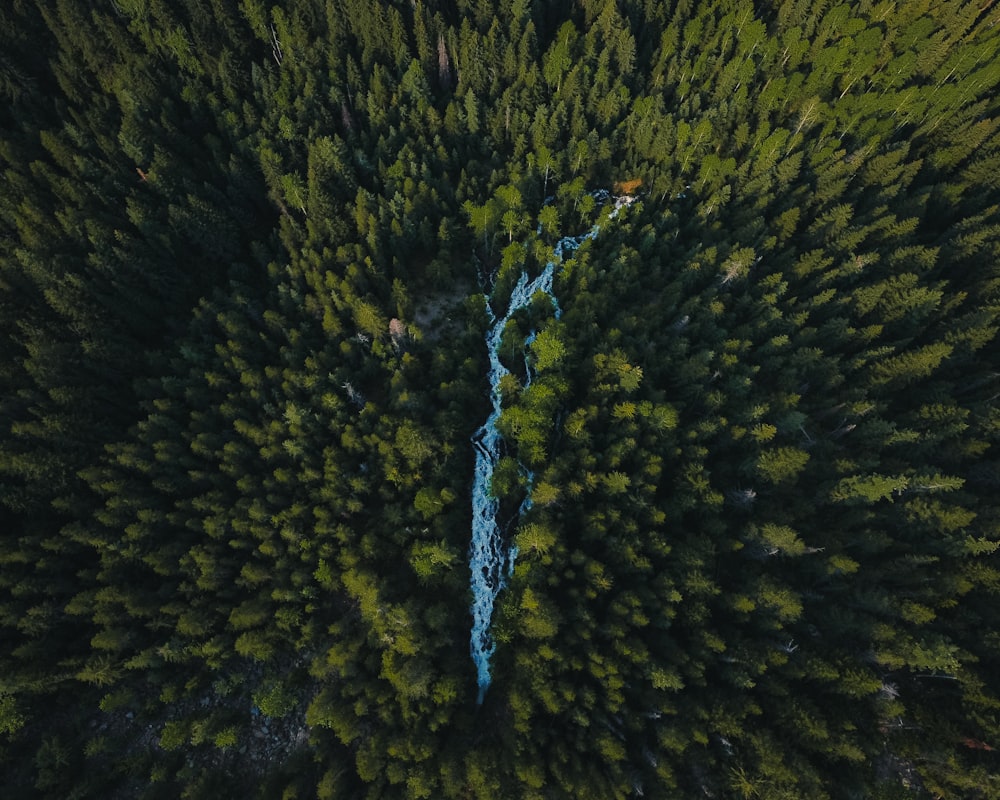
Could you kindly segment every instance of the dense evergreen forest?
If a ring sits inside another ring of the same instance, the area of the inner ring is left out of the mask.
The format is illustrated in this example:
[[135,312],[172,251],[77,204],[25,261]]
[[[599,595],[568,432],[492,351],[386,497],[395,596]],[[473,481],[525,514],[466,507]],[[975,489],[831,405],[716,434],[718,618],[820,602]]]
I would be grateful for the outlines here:
[[[1000,798],[1000,4],[984,0],[8,0],[0,5],[0,777],[4,798],[645,798],[792,799]],[[503,328],[503,450],[490,484],[516,562],[492,614],[492,684],[480,705],[470,647],[470,541],[473,435],[489,412],[485,335],[519,278],[554,261],[559,309],[539,294]],[[601,232],[558,260],[556,241],[596,227]],[[603,190],[633,200],[613,215]]]

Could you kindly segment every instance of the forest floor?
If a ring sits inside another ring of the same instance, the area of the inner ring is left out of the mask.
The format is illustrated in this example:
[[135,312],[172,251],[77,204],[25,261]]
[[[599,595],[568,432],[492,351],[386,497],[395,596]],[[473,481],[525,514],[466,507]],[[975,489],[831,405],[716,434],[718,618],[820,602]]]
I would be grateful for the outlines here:
[[458,311],[465,299],[478,290],[473,283],[463,280],[457,280],[453,286],[447,290],[436,290],[425,295],[415,307],[412,319],[419,329],[423,338],[429,342],[437,342],[446,334],[455,332],[454,312]]

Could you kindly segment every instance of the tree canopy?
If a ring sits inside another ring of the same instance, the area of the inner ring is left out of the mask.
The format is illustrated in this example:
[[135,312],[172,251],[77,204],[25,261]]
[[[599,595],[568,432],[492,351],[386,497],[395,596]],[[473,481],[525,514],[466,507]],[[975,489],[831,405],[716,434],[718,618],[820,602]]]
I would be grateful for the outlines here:
[[[1000,798],[1000,406],[1000,4],[941,0],[673,0],[406,0],[175,0],[14,0],[0,9],[0,782],[9,798],[365,798]],[[496,602],[492,685],[480,707],[469,649],[472,436],[488,413],[486,333],[522,274],[540,275],[559,243],[597,226],[601,233],[559,259],[553,283],[561,314],[541,295],[511,316],[500,340],[503,452],[490,485],[516,564]]]

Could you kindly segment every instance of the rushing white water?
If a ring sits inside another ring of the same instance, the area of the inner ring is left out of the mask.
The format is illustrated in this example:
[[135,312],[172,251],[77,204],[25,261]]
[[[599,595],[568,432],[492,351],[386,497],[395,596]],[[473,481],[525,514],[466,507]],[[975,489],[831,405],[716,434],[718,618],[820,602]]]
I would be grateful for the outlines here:
[[[470,649],[477,671],[478,693],[477,703],[481,705],[491,681],[490,660],[496,645],[489,630],[496,598],[508,575],[512,574],[517,553],[516,546],[505,547],[498,519],[499,502],[489,491],[494,470],[499,457],[500,435],[496,427],[501,411],[500,381],[509,372],[500,361],[499,351],[502,334],[507,323],[518,310],[528,305],[539,290],[550,297],[556,318],[562,313],[552,289],[555,269],[565,255],[579,247],[582,242],[597,236],[600,227],[596,225],[582,236],[562,238],[555,246],[553,256],[540,275],[530,282],[526,272],[522,272],[510,298],[506,314],[498,319],[490,306],[491,297],[487,296],[487,311],[491,324],[485,338],[491,367],[488,374],[492,409],[490,415],[473,437],[476,458],[472,497],[472,537],[470,553],[473,622]],[[519,516],[531,508],[532,472],[522,468],[527,480],[527,494],[519,509]],[[531,384],[532,374],[526,351],[536,335],[533,330],[525,340],[526,386]],[[615,207],[608,218],[614,218],[621,207],[632,202],[632,197],[615,198]],[[606,191],[594,193],[595,200],[604,203],[610,196]]]

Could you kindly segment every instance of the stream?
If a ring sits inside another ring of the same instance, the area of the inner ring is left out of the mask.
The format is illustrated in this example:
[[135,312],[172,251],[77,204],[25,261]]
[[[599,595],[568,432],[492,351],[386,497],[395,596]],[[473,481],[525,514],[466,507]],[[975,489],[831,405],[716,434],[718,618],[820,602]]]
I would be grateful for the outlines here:
[[[502,334],[507,323],[517,311],[527,306],[538,291],[544,292],[551,299],[557,319],[562,313],[553,291],[554,271],[565,256],[578,248],[585,240],[595,238],[601,228],[595,224],[588,232],[579,236],[560,238],[553,250],[553,256],[541,273],[531,281],[524,269],[511,294],[506,314],[499,318],[492,311],[490,294],[486,296],[490,326],[485,337],[490,366],[488,374],[492,409],[486,421],[472,437],[475,453],[475,467],[472,494],[472,533],[470,549],[471,586],[473,595],[471,610],[473,618],[470,649],[477,671],[478,695],[476,704],[481,704],[491,683],[490,660],[496,648],[490,628],[495,601],[506,580],[513,572],[518,549],[514,545],[506,546],[498,518],[499,502],[490,492],[493,472],[500,456],[501,437],[496,427],[501,411],[500,380],[511,372],[501,363],[499,353]],[[613,198],[615,206],[608,219],[613,219],[620,209],[633,201],[632,197],[612,197],[607,191],[601,190],[591,195],[601,204]],[[533,474],[521,465],[522,472],[527,478],[527,494],[518,511],[518,518],[530,509]],[[536,336],[533,330],[525,339],[526,389],[533,378],[526,350]]]

